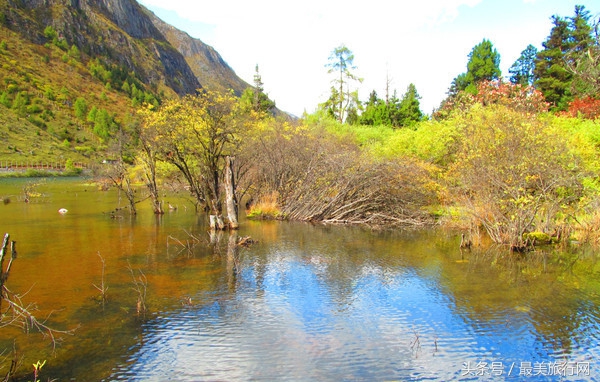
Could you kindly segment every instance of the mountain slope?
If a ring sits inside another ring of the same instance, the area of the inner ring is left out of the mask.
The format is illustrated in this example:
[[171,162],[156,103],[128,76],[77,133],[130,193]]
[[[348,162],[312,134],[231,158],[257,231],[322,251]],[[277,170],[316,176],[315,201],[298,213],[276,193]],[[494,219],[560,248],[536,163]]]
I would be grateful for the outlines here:
[[48,26],[52,26],[66,42],[69,46],[74,45],[91,57],[103,57],[111,62],[119,64],[136,73],[144,83],[158,86],[163,83],[180,95],[192,93],[201,87],[217,90],[233,89],[239,96],[249,85],[239,78],[216,51],[211,47],[162,21],[151,12],[134,0],[0,0],[0,6],[5,26],[20,33],[30,41],[40,44],[45,43],[44,29]]
[[[136,108],[143,102],[156,103],[166,97],[193,93],[200,88],[215,90],[233,89],[239,96],[248,85],[239,78],[214,49],[165,23],[134,0],[0,0],[0,137],[9,144],[0,146],[0,160],[39,162],[66,160],[97,162],[105,156],[112,137],[121,128],[127,127]],[[96,110],[104,117],[99,120],[95,115]]]
[[232,89],[236,95],[240,96],[245,89],[250,86],[238,77],[234,75],[232,75],[233,71],[216,50],[211,47],[166,23],[147,10],[148,14],[154,25],[169,42],[184,58],[200,83],[205,87],[214,90],[225,90]]

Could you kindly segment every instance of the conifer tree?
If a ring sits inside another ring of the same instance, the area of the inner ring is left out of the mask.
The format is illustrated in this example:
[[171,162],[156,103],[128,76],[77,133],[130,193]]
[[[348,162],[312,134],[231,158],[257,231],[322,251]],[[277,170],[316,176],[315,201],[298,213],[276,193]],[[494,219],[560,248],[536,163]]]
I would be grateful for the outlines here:
[[342,45],[333,50],[329,58],[329,62],[326,66],[329,68],[328,73],[336,75],[332,82],[332,90],[331,95],[325,106],[330,114],[334,116],[341,124],[345,121],[347,114],[348,107],[357,107],[358,103],[358,93],[350,87],[352,82],[362,82],[362,80],[352,72],[357,68],[354,65],[354,54],[346,46]]
[[520,56],[509,69],[510,75],[511,73],[510,82],[514,84],[519,84],[523,86],[529,86],[533,84],[535,78],[534,73],[536,56],[538,51],[536,47],[530,44],[529,44],[526,49],[522,51]]
[[486,80],[490,81],[499,79],[501,75],[500,64],[500,55],[489,40],[485,39],[474,47],[468,55],[469,60],[467,64],[467,72],[459,75],[454,80],[448,92],[450,96],[456,95],[460,91],[466,91],[472,94],[476,94],[477,90],[477,83]]
[[544,49],[537,53],[537,57],[535,71],[535,85],[542,93],[548,102],[552,104],[554,109],[564,110],[569,99],[570,99],[569,84],[571,80],[571,75],[567,70],[565,65],[564,58],[571,46],[569,40],[570,35],[567,21],[556,15],[552,17],[553,26],[550,33],[546,41],[542,45]]
[[566,110],[568,104],[573,98],[571,88],[573,77],[572,72],[568,70],[569,62],[573,62],[578,55],[577,51],[581,52],[591,41],[591,28],[588,23],[590,14],[581,6],[575,6],[575,16],[565,19],[556,15],[552,17],[553,26],[549,36],[543,44],[544,49],[537,53],[535,71],[535,87],[541,91],[545,98],[552,106],[552,110]]
[[251,109],[258,113],[272,111],[275,107],[275,102],[269,99],[267,95],[264,92],[264,86],[259,70],[258,63],[255,68],[254,82],[254,86],[245,90],[241,98],[241,104],[244,109]]
[[423,114],[420,109],[420,105],[419,100],[421,98],[417,92],[415,85],[411,83],[408,87],[406,92],[400,102],[400,108],[399,112],[400,116],[400,121],[399,121],[402,126],[411,126],[423,119]]

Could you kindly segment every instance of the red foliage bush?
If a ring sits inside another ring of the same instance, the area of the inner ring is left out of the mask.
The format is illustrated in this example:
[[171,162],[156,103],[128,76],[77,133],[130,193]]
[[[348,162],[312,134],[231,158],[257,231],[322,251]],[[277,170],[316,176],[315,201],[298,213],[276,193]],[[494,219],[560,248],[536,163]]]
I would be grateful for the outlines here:
[[595,99],[589,96],[583,98],[577,98],[569,103],[569,107],[567,111],[563,112],[563,115],[574,117],[578,117],[586,119],[595,119],[600,118],[600,99]]
[[500,104],[517,111],[528,113],[540,113],[548,111],[549,104],[545,100],[541,92],[530,86],[523,86],[519,84],[515,84],[498,81],[483,81],[478,84],[478,91],[475,97],[475,101],[483,105],[496,104]]
[[477,86],[477,93],[472,95],[464,91],[459,92],[457,95],[447,98],[439,109],[433,115],[433,119],[442,119],[457,111],[468,111],[473,104],[478,103],[483,105],[500,104],[516,111],[534,114],[548,111],[549,105],[545,100],[541,92],[530,86],[524,86],[517,84],[508,83],[501,81],[480,81]]

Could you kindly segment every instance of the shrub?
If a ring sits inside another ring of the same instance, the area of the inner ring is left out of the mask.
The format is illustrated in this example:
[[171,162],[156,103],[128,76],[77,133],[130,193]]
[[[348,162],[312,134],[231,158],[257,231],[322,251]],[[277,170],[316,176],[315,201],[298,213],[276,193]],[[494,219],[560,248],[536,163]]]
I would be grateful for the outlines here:
[[84,120],[88,112],[88,108],[87,103],[85,99],[81,97],[78,97],[75,102],[74,105],[75,116],[81,120]]
[[12,102],[10,98],[9,97],[7,92],[2,92],[0,95],[0,104],[4,105],[5,107],[10,108],[12,107]]
[[482,224],[493,241],[518,249],[524,246],[524,234],[533,230],[546,232],[553,229],[562,212],[574,208],[582,194],[581,174],[583,170],[580,165],[581,161],[568,147],[566,142],[552,129],[547,120],[537,116],[512,110],[503,105],[494,105],[487,107],[474,107],[463,119],[455,160],[449,173],[455,184],[454,195],[470,214],[477,225]]
[[50,25],[44,29],[44,36],[49,40],[53,40],[59,37],[55,29]]
[[40,113],[44,110],[41,106],[37,104],[32,104],[34,105],[28,105],[26,109],[28,113],[32,114],[36,114]]
[[28,121],[38,127],[42,129],[46,129],[47,125],[46,125],[45,121],[40,118],[36,116],[30,116],[29,118],[28,116]]

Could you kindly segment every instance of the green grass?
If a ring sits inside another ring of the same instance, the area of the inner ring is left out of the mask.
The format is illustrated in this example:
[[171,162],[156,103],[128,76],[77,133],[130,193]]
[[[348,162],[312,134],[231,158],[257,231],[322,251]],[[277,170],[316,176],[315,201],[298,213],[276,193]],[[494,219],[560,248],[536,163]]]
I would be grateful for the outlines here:
[[0,165],[5,162],[46,163],[64,163],[68,160],[75,162],[96,163],[105,158],[106,143],[94,134],[92,123],[76,116],[74,105],[76,100],[80,98],[84,99],[89,108],[94,106],[116,116],[114,121],[124,126],[128,114],[134,113],[129,95],[117,90],[107,90],[103,82],[92,76],[85,62],[73,59],[64,62],[61,58],[65,52],[53,44],[39,45],[28,42],[15,33],[0,26],[0,41],[3,47],[0,51],[0,100],[5,100],[0,105]]

